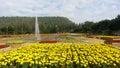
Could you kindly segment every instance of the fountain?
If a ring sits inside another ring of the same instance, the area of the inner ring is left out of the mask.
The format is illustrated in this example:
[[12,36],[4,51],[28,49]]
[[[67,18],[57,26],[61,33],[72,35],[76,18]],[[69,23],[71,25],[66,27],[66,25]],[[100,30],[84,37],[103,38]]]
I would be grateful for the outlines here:
[[39,40],[39,43],[55,43],[59,41],[56,40],[50,40],[52,39],[48,40],[42,40],[40,36],[39,26],[38,21],[38,17],[36,15],[35,24],[35,37],[38,42]]
[[36,15],[35,24],[35,36],[36,40],[40,40],[40,31],[39,30],[38,19]]

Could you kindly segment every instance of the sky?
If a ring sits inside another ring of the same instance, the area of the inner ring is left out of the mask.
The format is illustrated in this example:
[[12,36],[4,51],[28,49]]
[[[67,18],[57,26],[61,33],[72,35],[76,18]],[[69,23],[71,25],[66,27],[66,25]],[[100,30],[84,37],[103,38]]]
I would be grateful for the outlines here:
[[0,16],[38,16],[42,17],[47,16],[57,16],[66,17],[70,19],[72,21],[76,23],[82,23],[86,21],[93,21],[95,22],[106,19],[111,19],[115,18],[119,13],[120,15],[120,0],[0,0]]

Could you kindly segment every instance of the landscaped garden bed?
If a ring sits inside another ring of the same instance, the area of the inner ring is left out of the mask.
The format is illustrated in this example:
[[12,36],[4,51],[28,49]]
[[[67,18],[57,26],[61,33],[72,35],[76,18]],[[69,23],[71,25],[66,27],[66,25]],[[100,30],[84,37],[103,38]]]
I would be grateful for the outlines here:
[[21,44],[25,43],[25,41],[19,40],[15,41],[11,41],[5,42],[8,44]]
[[50,44],[46,43],[48,44],[30,44],[27,46],[19,48],[16,50],[6,53],[4,53],[0,54],[0,68],[120,68],[120,50],[117,49],[108,44],[83,44],[65,43]]
[[57,43],[59,41],[57,40],[40,40],[39,43]]
[[10,46],[9,45],[4,43],[0,43],[0,49],[6,47]]
[[113,39],[120,39],[120,36],[95,36],[95,38],[100,39],[106,40]]
[[120,43],[120,40],[115,40],[111,39],[109,40],[105,40],[105,43],[109,44],[116,43]]

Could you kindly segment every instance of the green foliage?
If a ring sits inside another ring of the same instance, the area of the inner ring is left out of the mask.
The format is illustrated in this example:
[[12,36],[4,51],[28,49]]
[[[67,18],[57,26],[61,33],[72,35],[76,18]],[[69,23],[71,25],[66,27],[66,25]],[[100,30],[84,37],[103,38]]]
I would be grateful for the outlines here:
[[116,33],[120,35],[120,15],[118,15],[115,19],[107,20],[103,20],[95,23],[88,21],[87,21],[84,23],[80,24],[76,27],[75,32],[79,32],[88,33],[98,34],[103,35],[115,35]]
[[[42,33],[56,33],[67,32],[88,33],[93,34],[108,35],[112,35],[119,34],[120,36],[120,16],[119,14],[116,18],[109,20],[103,20],[95,23],[90,21],[86,21],[85,23],[76,24],[71,21],[68,19],[64,17],[38,17],[39,26],[41,34]],[[0,17],[0,34],[33,34],[35,30],[35,17]]]
[[19,40],[17,41],[9,41],[5,43],[7,44],[22,44],[26,42],[24,41]]
[[[0,27],[1,25],[0,29],[0,33],[3,34],[27,34],[34,33],[35,27],[35,17],[0,17]],[[38,20],[41,34],[42,33],[50,33],[65,32],[70,32],[73,28],[74,30],[75,25],[76,24],[72,22],[68,19],[64,17],[38,17]]]

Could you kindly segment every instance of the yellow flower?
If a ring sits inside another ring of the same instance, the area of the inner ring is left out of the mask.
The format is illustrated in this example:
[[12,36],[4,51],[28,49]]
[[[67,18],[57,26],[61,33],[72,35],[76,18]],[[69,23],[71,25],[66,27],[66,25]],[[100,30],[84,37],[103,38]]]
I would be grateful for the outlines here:
[[120,51],[118,49],[114,48],[113,48],[110,46],[106,44],[78,44],[74,43],[70,44],[69,43],[65,44],[58,43],[54,44],[30,44],[27,46],[19,48],[16,50],[11,51],[7,53],[4,53],[0,54],[0,66],[5,65],[8,63],[12,65],[16,65],[13,63],[20,63],[21,65],[26,62],[31,66],[35,64],[39,64],[44,66],[45,65],[52,65],[50,66],[55,65],[60,65],[64,66],[64,64],[68,65],[74,62],[77,64],[81,65],[82,66],[87,67],[88,65],[88,63],[93,65],[96,64],[98,65],[98,68],[103,65],[108,64],[106,65],[111,65],[111,64],[115,66],[117,66],[116,63],[119,64],[120,64]]

